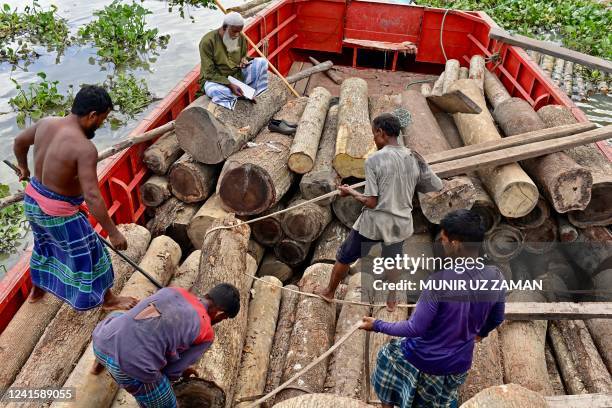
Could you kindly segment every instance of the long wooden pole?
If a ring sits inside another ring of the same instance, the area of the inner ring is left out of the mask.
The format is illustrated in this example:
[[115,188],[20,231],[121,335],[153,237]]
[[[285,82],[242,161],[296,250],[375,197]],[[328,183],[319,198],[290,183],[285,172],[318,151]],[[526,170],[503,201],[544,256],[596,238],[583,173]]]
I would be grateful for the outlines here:
[[[248,37],[244,31],[241,32],[242,37],[250,44],[260,57],[264,58],[267,62],[272,71],[278,76],[293,94],[296,97],[300,97],[300,95],[285,78],[267,58],[252,40]],[[215,3],[220,10],[225,14],[228,12],[220,2],[219,0],[215,0]]]

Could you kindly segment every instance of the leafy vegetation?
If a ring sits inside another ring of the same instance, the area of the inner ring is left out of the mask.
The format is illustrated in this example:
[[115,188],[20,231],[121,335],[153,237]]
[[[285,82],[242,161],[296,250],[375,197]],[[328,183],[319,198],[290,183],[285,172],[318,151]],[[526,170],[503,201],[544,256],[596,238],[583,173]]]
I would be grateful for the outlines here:
[[56,6],[52,5],[46,11],[34,0],[31,5],[25,6],[21,12],[16,8],[12,9],[9,4],[3,4],[0,10],[0,62],[8,62],[13,64],[13,69],[23,60],[25,67],[40,55],[32,48],[37,45],[47,47],[47,51],[58,51],[58,60],[66,47],[70,45],[69,30],[66,20],[58,16]]
[[152,12],[134,2],[130,4],[123,4],[118,0],[116,0],[102,10],[94,12],[97,19],[78,29],[78,36],[82,42],[92,41],[98,50],[97,54],[102,62],[108,62],[113,64],[117,67],[128,66],[142,66],[149,52],[154,54],[159,47],[163,48],[168,44],[169,36],[165,35],[158,35],[158,29],[148,29],[144,18]]
[[212,9],[216,8],[214,0],[167,0],[168,7],[168,11],[172,13],[175,8],[179,10],[180,17],[185,18],[185,11],[193,23],[195,20],[193,16],[189,15],[189,8],[191,7],[198,8],[203,7]]
[[[18,204],[15,204],[0,210],[0,260],[17,251],[17,249],[19,242],[23,237],[24,230],[23,225],[25,218],[22,205]],[[0,183],[0,199],[10,195],[10,190],[8,186]]]
[[132,118],[137,114],[143,111],[154,99],[144,79],[138,79],[132,74],[119,73],[115,76],[109,76],[108,81],[104,84],[112,98],[116,110],[109,119],[112,128],[117,128],[125,123],[125,119]]

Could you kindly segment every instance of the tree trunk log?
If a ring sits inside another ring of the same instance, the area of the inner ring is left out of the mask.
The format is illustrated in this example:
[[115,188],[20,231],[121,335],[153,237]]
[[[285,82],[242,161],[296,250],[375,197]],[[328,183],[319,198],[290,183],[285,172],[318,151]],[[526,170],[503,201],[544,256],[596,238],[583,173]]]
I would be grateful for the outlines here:
[[153,175],[145,182],[144,182],[140,188],[142,203],[149,207],[156,207],[160,205],[171,196],[170,185],[167,177]]
[[[284,237],[284,233],[281,226],[281,221],[283,214],[277,214],[251,224],[252,232],[254,239],[261,244],[270,247],[277,245]],[[262,216],[275,213],[286,208],[285,202],[279,202],[278,204],[265,211],[260,215]]]
[[313,256],[311,260],[311,264],[320,263],[328,263],[333,264],[336,260],[336,254],[341,245],[347,237],[350,231],[345,225],[334,219],[326,228],[315,244]]
[[481,181],[476,177],[471,177],[471,180],[475,189],[475,200],[471,210],[477,212],[481,217],[485,225],[485,231],[489,233],[498,226],[501,220],[501,214],[498,212],[494,202],[486,191]]
[[487,70],[485,70],[484,75],[484,90],[487,98],[491,104],[494,109],[506,101],[512,98],[498,77],[494,74]]
[[292,267],[287,264],[282,262],[272,253],[267,253],[264,257],[258,271],[257,275],[261,277],[268,276],[272,276],[278,279],[283,282],[288,281],[293,275],[293,271]]
[[[359,201],[350,196],[342,197],[339,196],[332,204],[332,208],[334,213],[340,222],[349,228],[352,228],[355,222],[361,213],[363,206]],[[362,188],[360,192],[363,192]]]
[[250,239],[248,243],[248,248],[247,253],[253,257],[256,262],[258,266],[261,265],[262,260],[266,250],[266,248],[253,239]]
[[[299,298],[299,294],[286,290],[282,291],[279,315],[270,356],[270,361],[267,372],[266,385],[264,389],[264,393],[268,393],[276,388],[280,385],[285,363],[285,359],[289,350],[289,344],[295,321],[296,313],[296,309]],[[275,398],[274,396],[263,405],[270,407],[273,405]],[[294,285],[288,285],[284,287],[288,289],[298,290],[299,288]]]
[[343,178],[352,176],[363,179],[365,178],[365,159],[376,150],[371,130],[368,106],[368,86],[366,81],[360,78],[350,78],[343,81],[341,86],[338,116],[338,132],[336,142],[336,150],[333,165],[339,175]]
[[524,240],[523,249],[528,252],[534,254],[543,254],[549,252],[555,247],[558,240],[558,234],[557,225],[554,219],[549,217],[545,219],[543,224],[535,228],[529,228],[524,230]]
[[[363,400],[366,392],[363,382],[364,371],[365,345],[367,332],[360,330],[351,335],[348,341],[332,354],[325,383],[325,392],[359,400]],[[369,316],[372,309],[368,306],[343,304],[341,310],[336,328],[334,343],[344,336],[356,323],[362,320],[363,316]],[[371,275],[365,274],[354,274],[349,280],[347,292],[343,299],[358,302],[370,302],[369,291],[371,287],[370,279]]]
[[480,342],[475,344],[473,355],[473,362],[465,383],[459,389],[459,403],[465,402],[473,397],[482,390],[493,386],[502,385],[504,382],[502,360],[498,330],[493,330],[489,335]]
[[267,124],[269,120],[285,103],[287,99],[287,90],[281,80],[275,74],[269,73],[268,89],[257,97],[257,104],[246,101],[238,101],[233,111],[214,104],[205,96],[198,98],[182,111],[175,122],[175,131],[181,148],[192,156],[195,160],[207,164],[215,164],[220,163],[239,150],[250,140]]
[[291,84],[295,83],[303,79],[308,78],[313,75],[317,73],[326,71],[330,69],[333,65],[332,61],[329,60],[322,63],[316,64],[312,66],[285,78]]
[[187,232],[191,220],[197,211],[197,205],[192,204],[188,204],[177,211],[176,216],[166,230],[166,235],[171,238],[180,245],[181,249],[185,252],[189,252],[192,247],[192,245]]
[[304,242],[293,240],[289,238],[283,238],[274,248],[274,252],[279,260],[291,266],[296,266],[305,260],[309,252],[311,242]]
[[445,74],[443,81],[442,94],[446,94],[449,90],[451,86],[455,81],[459,79],[459,73],[460,65],[458,60],[454,59],[450,59],[446,61],[444,74]]
[[434,95],[442,95],[443,91],[444,80],[445,76],[445,72],[442,72],[438,78],[434,83],[431,94]]
[[469,68],[465,67],[460,67],[459,72],[459,78],[457,79],[468,79],[469,77]]
[[[296,310],[295,322],[291,336],[281,383],[289,379],[307,365],[330,348],[333,342],[335,326],[335,306],[318,298],[300,296]],[[325,359],[308,372],[301,376],[291,385],[278,393],[276,397],[276,403],[281,402],[290,398],[309,393],[323,392],[324,384],[329,360]],[[327,284],[331,275],[332,266],[327,264],[316,264],[308,267],[299,283],[301,291],[311,293],[319,286]]]
[[541,394],[529,390],[517,384],[508,384],[488,388],[478,393],[471,399],[460,406],[460,408],[550,408],[545,399]]
[[451,115],[445,112],[435,112],[434,116],[442,132],[448,143],[452,149],[463,147],[464,145],[456,125]]
[[589,276],[593,276],[602,270],[602,266],[604,262],[612,257],[612,234],[606,227],[592,227],[578,230],[579,235],[576,241],[570,245],[563,245],[562,247],[569,259],[570,259]]
[[[255,281],[253,285],[253,298],[249,304],[248,322],[245,341],[234,400],[237,401],[243,398],[261,394],[264,390],[269,363],[270,355],[280,307],[282,281],[272,276],[264,276],[262,281]],[[247,407],[251,402],[245,402],[231,405],[237,407]]]
[[[341,84],[343,80],[342,77],[338,74],[334,68],[330,68],[329,70],[324,71],[324,72],[332,81],[338,85],[342,85]],[[314,58],[310,56],[309,57],[310,62],[314,65],[316,65],[320,64],[320,62]]]
[[187,234],[187,229],[190,222],[197,211],[197,205],[185,203],[173,197],[156,209],[155,216],[147,225],[153,237],[155,237],[163,234],[167,235],[177,242],[181,247],[187,250],[191,247],[191,242]]
[[233,7],[227,8],[228,13],[229,12],[237,12],[242,14],[242,13],[247,11],[253,8],[266,3],[270,1],[268,0],[252,0],[243,4]]
[[487,71],[484,58],[480,55],[473,55],[470,61],[469,72],[468,78],[475,80],[479,88],[484,92],[484,81],[485,71]]
[[[536,204],[539,194],[536,186],[518,164],[514,163],[495,167],[490,167],[477,171],[480,177],[502,214],[507,217],[520,217],[530,212]],[[481,114],[464,114],[458,113],[453,116],[465,145],[475,144],[491,140],[497,140],[501,139],[491,116],[488,111],[484,97],[474,80],[457,80],[452,88],[460,90],[478,104],[482,109]]]
[[194,160],[190,155],[186,153],[171,166],[169,174],[169,180],[173,195],[184,202],[191,203],[203,201],[209,197],[214,188],[218,174],[218,167],[211,165],[201,164]]
[[[251,215],[258,214],[268,209],[276,204],[288,190],[296,176],[289,169],[287,165],[292,139],[291,137],[269,131],[266,127],[254,140],[257,146],[244,149],[232,155],[225,163],[219,179],[217,190],[226,209],[239,215]],[[274,118],[292,123],[298,122],[305,108],[308,98],[299,98],[288,102]]]
[[171,165],[185,152],[180,148],[177,137],[174,131],[170,131],[162,136],[144,151],[142,161],[155,175],[165,175],[168,171]]
[[506,262],[519,255],[523,248],[524,242],[524,233],[518,229],[505,223],[501,223],[488,233],[485,236],[483,244],[485,250],[491,259],[497,262]]
[[299,174],[304,174],[310,172],[314,167],[318,149],[326,118],[329,107],[331,96],[330,92],[325,88],[321,87],[317,87],[310,93],[307,104],[299,121],[297,130],[293,139],[287,164],[292,171]]
[[314,393],[316,394],[307,394],[292,398],[275,405],[274,408],[373,408],[373,405],[369,405],[361,401],[356,400],[344,397],[326,394]]
[[[83,353],[91,337],[91,333],[104,314],[100,307],[86,312],[77,312],[68,305],[64,305],[50,324],[11,387],[60,387],[64,384]],[[139,266],[148,272],[155,278],[164,284],[168,282],[175,270],[181,256],[181,251],[178,245],[168,237],[162,236],[154,239],[140,262]],[[121,296],[145,297],[154,292],[156,288],[145,277],[138,273],[132,275],[124,286],[122,284],[125,278],[131,271],[131,267],[123,265],[114,270],[117,278],[114,290],[121,290]],[[137,256],[141,254],[148,243],[149,235],[145,232],[135,230],[129,242]],[[39,407],[38,403],[33,402],[26,404],[15,404],[15,406]],[[135,256],[131,259],[140,257]]]
[[[340,178],[338,174],[332,165],[335,153],[335,149],[337,130],[338,106],[334,105],[329,109],[313,168],[310,172],[304,174],[300,181],[300,190],[304,199],[311,199],[325,194],[335,190],[339,184]],[[330,205],[334,200],[336,196],[316,202],[319,205]]]
[[[309,203],[282,214],[281,222],[281,226],[286,236],[296,241],[309,242],[315,241],[323,232],[325,228],[332,220],[332,211],[330,206],[320,206],[315,203]],[[287,206],[291,207],[303,203],[307,201],[298,196],[297,198],[289,202]]]
[[545,348],[545,352],[546,362],[549,378],[553,391],[553,395],[566,395],[565,389],[563,383],[554,355],[549,342],[546,342]]
[[550,341],[565,387],[569,394],[584,394],[588,393],[584,383],[580,377],[570,351],[561,331],[552,321],[548,329],[548,334]]
[[561,215],[557,214],[556,219],[558,224],[559,234],[559,242],[570,243],[575,242],[578,237],[578,232],[575,226],[570,223],[566,217]]
[[597,346],[599,353],[609,372],[612,372],[612,344],[610,340],[612,337],[612,322],[608,319],[592,319],[584,321],[588,328],[594,343]]
[[526,215],[522,217],[515,218],[511,218],[507,220],[508,224],[520,229],[531,229],[536,228],[542,225],[550,216],[550,209],[548,204],[546,200],[541,196],[533,210]]
[[206,233],[212,226],[215,220],[223,218],[228,214],[221,206],[221,201],[218,195],[213,193],[197,211],[191,220],[187,230],[188,235],[192,243],[194,248],[200,249],[202,247]]
[[[212,346],[200,359],[195,365],[200,377],[202,388],[206,388],[206,399],[209,407],[219,408],[232,406],[234,392],[247,325],[248,307],[252,278],[245,275],[244,271],[253,276],[257,269],[256,261],[247,253],[250,230],[248,225],[241,225],[230,229],[216,230],[207,236],[202,247],[200,266],[200,272],[192,288],[196,296],[203,296],[211,289],[221,283],[229,283],[235,286],[240,292],[240,311],[236,317],[225,321],[215,328],[215,340]],[[234,225],[237,221],[231,214],[214,222],[212,226]]]

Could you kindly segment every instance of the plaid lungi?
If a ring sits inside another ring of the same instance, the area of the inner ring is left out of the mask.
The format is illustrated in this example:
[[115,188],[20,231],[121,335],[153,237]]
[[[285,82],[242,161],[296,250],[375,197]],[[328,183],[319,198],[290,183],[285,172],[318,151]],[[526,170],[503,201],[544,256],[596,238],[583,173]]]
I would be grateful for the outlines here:
[[[24,199],[25,215],[31,226],[34,238],[34,246],[30,262],[31,276],[34,285],[60,298],[77,310],[87,310],[98,306],[103,302],[105,292],[112,286],[114,277],[111,261],[107,252],[85,215],[78,211],[78,207],[83,201],[83,196],[73,197],[60,195],[48,189],[35,178],[32,178]],[[50,215],[42,210],[62,207],[66,209],[72,208],[71,215]]]
[[[267,74],[268,64],[265,58],[254,58],[251,63],[242,69],[244,83],[255,89],[256,96],[264,92],[268,86],[268,76]],[[203,86],[206,95],[216,104],[233,111],[237,100],[237,96],[233,94],[229,87],[225,85],[210,81],[206,81]]]
[[401,340],[396,339],[382,347],[378,354],[376,368],[371,377],[372,385],[380,401],[387,404],[404,408],[457,408],[458,387],[466,381],[467,373],[452,375],[432,375],[422,372],[412,365],[405,357],[401,348]]
[[149,408],[177,408],[177,400],[168,377],[163,375],[159,381],[154,383],[144,383],[125,374],[121,369],[116,361],[111,357],[98,351],[94,348],[94,353],[98,361],[105,366],[111,375],[121,388],[123,388],[135,398],[140,407]]

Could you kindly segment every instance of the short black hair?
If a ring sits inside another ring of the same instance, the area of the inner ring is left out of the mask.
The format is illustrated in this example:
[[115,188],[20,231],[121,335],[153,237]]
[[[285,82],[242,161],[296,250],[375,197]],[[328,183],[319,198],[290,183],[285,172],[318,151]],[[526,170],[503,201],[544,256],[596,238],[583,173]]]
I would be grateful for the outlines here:
[[483,240],[485,232],[485,228],[483,220],[480,214],[475,211],[463,209],[459,209],[449,213],[444,217],[440,223],[441,228],[444,230],[449,239],[461,241],[463,243],[480,244]]
[[401,128],[401,124],[399,119],[394,115],[390,113],[383,113],[378,116],[373,120],[372,125],[374,129],[381,129],[387,136],[396,137],[400,135]]
[[236,287],[228,283],[222,283],[212,288],[207,294],[208,298],[213,302],[215,306],[226,313],[230,318],[234,318],[240,311],[240,293]]
[[74,99],[71,110],[72,113],[78,116],[85,116],[92,112],[101,113],[105,113],[113,109],[113,103],[111,98],[107,91],[102,87],[94,85],[86,85],[79,90]]

